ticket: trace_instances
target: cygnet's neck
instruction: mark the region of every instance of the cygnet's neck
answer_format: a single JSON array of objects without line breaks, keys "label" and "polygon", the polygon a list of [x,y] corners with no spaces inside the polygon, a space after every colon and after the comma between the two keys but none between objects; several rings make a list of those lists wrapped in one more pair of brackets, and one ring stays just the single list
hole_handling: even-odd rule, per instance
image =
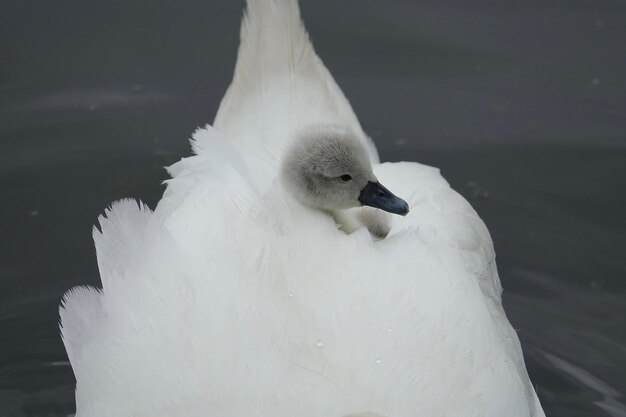
[{"label": "cygnet's neck", "polygon": [[360,207],[346,210],[338,210],[330,212],[335,221],[346,234],[350,234],[363,227],[366,227],[372,237],[376,240],[384,239],[389,233],[391,228],[391,215],[383,211],[368,207]]}]

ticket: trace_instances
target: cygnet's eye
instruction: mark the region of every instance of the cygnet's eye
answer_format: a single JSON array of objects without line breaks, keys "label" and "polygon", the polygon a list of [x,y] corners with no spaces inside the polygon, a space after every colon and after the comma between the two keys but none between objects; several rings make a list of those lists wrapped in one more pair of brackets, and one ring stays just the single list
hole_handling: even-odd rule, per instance
[{"label": "cygnet's eye", "polygon": [[353,178],[349,175],[347,174],[343,174],[345,175],[340,176],[340,179],[346,182],[351,180]]}]

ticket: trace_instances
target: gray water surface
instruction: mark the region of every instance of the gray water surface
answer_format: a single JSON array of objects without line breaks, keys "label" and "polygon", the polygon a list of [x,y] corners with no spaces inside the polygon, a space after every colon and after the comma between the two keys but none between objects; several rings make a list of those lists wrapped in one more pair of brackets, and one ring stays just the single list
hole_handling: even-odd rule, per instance
[{"label": "gray water surface", "polygon": [[[548,416],[626,416],[626,2],[614,0],[503,0],[449,1],[306,0],[302,3],[303,15],[319,53],[351,101],[366,131],[375,139],[384,160],[414,160],[439,167],[447,180],[473,204],[493,234],[504,292],[504,305],[521,338],[529,373]],[[100,285],[90,229],[103,209],[116,198],[137,197],[154,207],[163,190],[160,182],[167,177],[161,168],[190,153],[187,138],[196,127],[211,121],[233,72],[242,2],[225,0],[181,1],[62,1],[5,0],[0,8],[0,416],[66,416],[74,413],[74,379],[59,336],[57,308],[63,293],[73,285]]]}]

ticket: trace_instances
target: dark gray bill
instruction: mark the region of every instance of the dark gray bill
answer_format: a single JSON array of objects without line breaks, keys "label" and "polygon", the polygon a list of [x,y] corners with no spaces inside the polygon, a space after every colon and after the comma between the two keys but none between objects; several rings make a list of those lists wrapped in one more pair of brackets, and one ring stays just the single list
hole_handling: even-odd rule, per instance
[{"label": "dark gray bill", "polygon": [[409,211],[408,204],[402,199],[396,196],[378,182],[371,182],[370,180],[361,192],[358,199],[361,204],[381,209],[388,212],[405,216]]}]

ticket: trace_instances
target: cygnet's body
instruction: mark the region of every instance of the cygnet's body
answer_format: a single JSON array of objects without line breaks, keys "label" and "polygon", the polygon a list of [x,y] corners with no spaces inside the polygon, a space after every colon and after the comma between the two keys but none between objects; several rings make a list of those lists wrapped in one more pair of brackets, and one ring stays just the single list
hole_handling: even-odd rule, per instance
[{"label": "cygnet's body", "polygon": [[[519,341],[503,310],[492,242],[486,227],[469,204],[450,187],[435,168],[409,162],[379,164],[375,147],[364,133],[347,100],[311,46],[295,0],[249,0],[234,77],[213,124],[193,134],[193,155],[167,168],[172,177],[155,211],[129,200],[117,202],[101,216],[94,237],[102,288],[79,287],[67,292],[60,312],[63,339],[76,379],[76,417],[335,417],[358,416],[399,417],[545,417],[526,371]],[[406,199],[411,208],[410,216],[390,216],[387,238],[374,242],[363,228],[349,235],[339,231],[328,210],[336,217],[358,210],[382,211],[361,205],[368,204],[403,215],[408,205],[381,186],[378,180]]]}]

